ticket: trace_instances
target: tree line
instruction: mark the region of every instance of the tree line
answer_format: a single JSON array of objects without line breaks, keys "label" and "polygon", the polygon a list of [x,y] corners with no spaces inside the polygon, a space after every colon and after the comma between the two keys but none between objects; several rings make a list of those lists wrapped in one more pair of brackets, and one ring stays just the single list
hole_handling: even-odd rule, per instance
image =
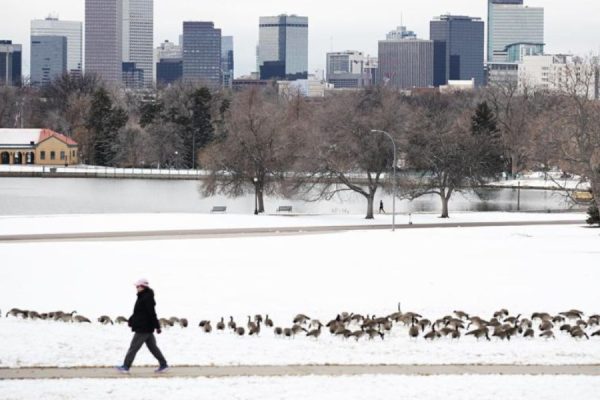
[{"label": "tree line", "polygon": [[539,90],[508,83],[490,86],[471,92],[442,93],[430,91],[408,94],[382,87],[333,94],[321,99],[308,99],[298,95],[280,96],[274,88],[252,88],[239,92],[214,92],[197,83],[181,82],[152,92],[136,93],[108,87],[94,75],[63,75],[44,89],[0,87],[0,127],[50,128],[74,138],[80,145],[80,158],[85,164],[127,167],[200,168],[210,172],[203,189],[207,195],[216,193],[237,196],[250,192],[256,193],[260,211],[264,211],[264,195],[274,194],[301,197],[308,200],[330,198],[340,192],[351,191],[365,198],[368,218],[372,218],[376,193],[391,190],[394,155],[390,141],[381,131],[388,132],[397,144],[398,183],[401,196],[412,199],[432,193],[440,198],[443,217],[448,217],[448,203],[454,193],[473,188],[503,176],[510,176],[532,169],[546,171],[555,168],[588,181],[594,193],[600,193],[600,104],[591,92],[597,69],[580,66],[567,70],[559,90]]}]

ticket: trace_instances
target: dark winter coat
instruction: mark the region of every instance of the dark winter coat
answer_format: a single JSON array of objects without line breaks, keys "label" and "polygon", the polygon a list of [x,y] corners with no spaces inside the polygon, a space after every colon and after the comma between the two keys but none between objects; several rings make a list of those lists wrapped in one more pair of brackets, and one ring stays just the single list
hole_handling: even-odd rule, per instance
[{"label": "dark winter coat", "polygon": [[151,333],[160,328],[159,322],[156,314],[155,307],[156,303],[154,299],[154,293],[152,289],[147,288],[137,294],[137,300],[135,304],[133,314],[129,319],[129,325],[134,333]]}]

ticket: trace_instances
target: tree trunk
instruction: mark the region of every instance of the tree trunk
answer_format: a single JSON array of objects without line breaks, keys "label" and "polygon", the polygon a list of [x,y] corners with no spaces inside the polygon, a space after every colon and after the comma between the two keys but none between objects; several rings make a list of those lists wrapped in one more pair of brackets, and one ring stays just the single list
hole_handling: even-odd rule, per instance
[{"label": "tree trunk", "polygon": [[596,206],[600,209],[600,166],[596,171],[592,171],[590,178],[590,185]]},{"label": "tree trunk", "polygon": [[443,194],[441,194],[440,197],[441,197],[442,205],[442,211],[441,218],[449,218],[449,212],[448,207],[449,199]]},{"label": "tree trunk", "polygon": [[373,211],[374,205],[374,194],[370,194],[367,196],[368,203],[366,219],[374,219],[374,209]]}]

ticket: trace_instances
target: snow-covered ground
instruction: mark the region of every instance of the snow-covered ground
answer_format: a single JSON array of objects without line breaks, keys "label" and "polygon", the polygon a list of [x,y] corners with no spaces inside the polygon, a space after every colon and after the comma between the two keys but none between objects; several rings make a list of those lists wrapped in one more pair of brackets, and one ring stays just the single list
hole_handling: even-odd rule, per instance
[{"label": "snow-covered ground", "polygon": [[[364,225],[383,225],[392,223],[392,215],[377,215],[375,220],[367,220],[361,215],[262,215],[258,216],[237,214],[87,214],[85,215],[44,215],[22,216],[0,216],[0,235],[58,233],[107,232],[166,230],[189,230],[247,228]],[[397,224],[407,224],[409,220],[415,224],[462,223],[463,222],[497,222],[581,220],[583,224],[587,218],[585,213],[546,213],[467,212],[463,213],[452,213],[450,219],[440,219],[437,213],[422,213],[407,215],[396,215]]]},{"label": "snow-covered ground", "polygon": [[411,400],[496,400],[500,399],[521,400],[542,399],[546,400],[581,399],[596,399],[600,388],[600,380],[595,377],[567,376],[430,376],[380,376],[339,377],[229,378],[225,379],[109,380],[0,381],[0,392],[3,399],[16,400],[42,399],[47,400],[93,399],[100,400],[143,398],[148,400],[161,399],[195,400],[199,399],[288,400],[306,399],[339,400],[371,399],[376,400],[402,399]]},{"label": "snow-covered ground", "polygon": [[[11,307],[46,311],[74,309],[92,318],[105,314],[129,316],[136,296],[131,282],[144,275],[156,290],[160,317],[176,316],[190,318],[191,329],[172,328],[158,338],[171,364],[228,364],[403,363],[519,363],[567,364],[594,363],[600,358],[598,338],[581,342],[559,335],[555,341],[515,339],[510,342],[476,342],[472,337],[428,343],[408,339],[405,328],[396,329],[383,341],[343,341],[325,334],[317,341],[300,336],[293,340],[278,339],[265,329],[260,338],[241,338],[226,334],[203,335],[197,327],[198,320],[233,316],[242,324],[248,315],[269,313],[277,326],[290,326],[293,316],[301,312],[326,321],[342,311],[382,315],[394,312],[400,300],[404,311],[413,310],[433,320],[458,309],[489,318],[493,312],[506,306],[513,314],[543,311],[554,313],[577,307],[589,314],[600,312],[598,289],[599,230],[577,226],[430,229],[392,232],[355,232],[319,235],[186,240],[28,243],[0,243],[3,264],[0,270],[0,305],[4,312]],[[1,318],[0,323],[0,366],[49,365],[114,365],[121,360],[131,335],[124,326],[80,325]],[[154,364],[145,350],[137,361],[142,364]]]}]

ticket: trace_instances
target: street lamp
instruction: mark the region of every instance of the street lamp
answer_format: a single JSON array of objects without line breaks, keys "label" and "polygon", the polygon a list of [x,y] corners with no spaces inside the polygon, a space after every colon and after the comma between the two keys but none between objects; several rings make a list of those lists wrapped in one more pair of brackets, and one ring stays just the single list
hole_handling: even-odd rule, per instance
[{"label": "street lamp", "polygon": [[253,178],[254,183],[255,195],[255,206],[254,215],[258,215],[259,214],[258,209],[258,192],[257,188],[258,178],[254,177],[256,178]]},{"label": "street lamp", "polygon": [[371,133],[381,133],[388,137],[391,140],[393,148],[393,199],[392,230],[395,231],[396,223],[395,225],[396,205],[397,188],[396,181],[397,155],[396,144],[393,138],[388,132],[380,130],[371,130]]}]

